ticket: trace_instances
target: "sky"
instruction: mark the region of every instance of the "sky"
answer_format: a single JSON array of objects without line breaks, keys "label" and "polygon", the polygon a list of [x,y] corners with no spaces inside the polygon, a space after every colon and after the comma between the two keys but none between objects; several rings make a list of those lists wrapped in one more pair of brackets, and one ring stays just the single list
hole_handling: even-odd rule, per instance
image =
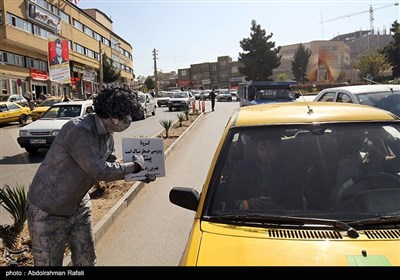
[{"label": "sky", "polygon": [[157,1],[147,0],[142,1],[128,0],[123,1],[115,0],[80,0],[77,5],[80,9],[95,8],[100,10],[112,19],[114,32],[132,45],[133,51],[134,72],[136,76],[152,76],[154,72],[153,49],[157,54],[157,70],[165,73],[184,68],[190,68],[190,65],[207,62],[216,62],[219,56],[230,56],[235,62],[243,50],[240,46],[240,41],[250,37],[251,21],[255,20],[267,34],[273,33],[270,42],[275,42],[275,46],[305,43],[316,40],[328,40],[338,35],[356,31],[370,29],[370,5],[373,10],[373,22],[374,30],[388,33],[392,23],[396,20],[400,23],[400,5],[394,6],[400,0],[388,1],[384,0],[374,1],[357,0],[353,1],[338,0],[334,1],[324,0],[315,1],[311,0],[274,1],[270,0],[258,1],[200,1],[175,1],[161,0]]}]

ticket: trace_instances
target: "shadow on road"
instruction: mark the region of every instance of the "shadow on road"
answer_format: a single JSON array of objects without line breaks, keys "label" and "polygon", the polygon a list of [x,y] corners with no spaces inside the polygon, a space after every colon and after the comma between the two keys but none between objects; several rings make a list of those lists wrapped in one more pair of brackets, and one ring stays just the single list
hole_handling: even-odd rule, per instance
[{"label": "shadow on road", "polygon": [[0,165],[5,164],[21,164],[38,163],[42,162],[46,156],[47,150],[39,150],[38,153],[30,155],[27,152],[19,154],[14,156],[8,157],[3,157],[0,161]]}]

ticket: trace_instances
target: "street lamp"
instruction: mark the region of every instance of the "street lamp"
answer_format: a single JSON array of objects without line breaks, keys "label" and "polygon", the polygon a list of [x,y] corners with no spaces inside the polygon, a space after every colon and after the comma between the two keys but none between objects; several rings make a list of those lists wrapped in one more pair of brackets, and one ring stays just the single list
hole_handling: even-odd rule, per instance
[{"label": "street lamp", "polygon": [[[99,40],[99,53],[100,57],[99,62],[100,67],[99,72],[100,77],[99,78],[99,89],[101,90],[103,86],[103,62],[102,45],[101,40]],[[120,46],[120,45],[119,41],[117,44],[112,44],[115,45]]]}]

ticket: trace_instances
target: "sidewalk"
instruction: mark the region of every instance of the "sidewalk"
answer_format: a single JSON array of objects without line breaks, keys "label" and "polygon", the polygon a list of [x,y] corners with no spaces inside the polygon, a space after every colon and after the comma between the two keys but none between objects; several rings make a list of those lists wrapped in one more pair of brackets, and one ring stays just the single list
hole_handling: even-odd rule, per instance
[{"label": "sidewalk", "polygon": [[[142,182],[136,182],[126,194],[113,206],[105,216],[94,225],[94,231],[95,243],[99,243],[101,239],[107,231],[115,222],[117,218],[123,210],[127,208],[142,189],[146,185]],[[199,122],[203,119],[204,115],[203,112],[191,125],[165,152],[165,160],[170,156],[179,143],[189,135],[193,128],[195,128]],[[72,265],[70,253],[68,255],[64,257],[63,266],[70,266]],[[160,134],[158,133],[152,137],[155,137]],[[162,130],[160,133],[164,132]]]}]

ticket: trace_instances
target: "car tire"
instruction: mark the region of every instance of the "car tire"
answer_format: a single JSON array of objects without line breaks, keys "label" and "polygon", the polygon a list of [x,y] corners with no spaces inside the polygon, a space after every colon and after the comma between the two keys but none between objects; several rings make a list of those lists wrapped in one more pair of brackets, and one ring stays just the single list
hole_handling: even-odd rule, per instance
[{"label": "car tire", "polygon": [[30,154],[37,154],[38,150],[38,148],[34,148],[30,147],[29,148],[25,148],[26,151]]},{"label": "car tire", "polygon": [[172,107],[169,107],[169,111],[172,111]]},{"label": "car tire", "polygon": [[20,120],[19,118],[19,123],[22,124],[26,124],[28,120],[28,116],[26,115],[21,115]]}]

